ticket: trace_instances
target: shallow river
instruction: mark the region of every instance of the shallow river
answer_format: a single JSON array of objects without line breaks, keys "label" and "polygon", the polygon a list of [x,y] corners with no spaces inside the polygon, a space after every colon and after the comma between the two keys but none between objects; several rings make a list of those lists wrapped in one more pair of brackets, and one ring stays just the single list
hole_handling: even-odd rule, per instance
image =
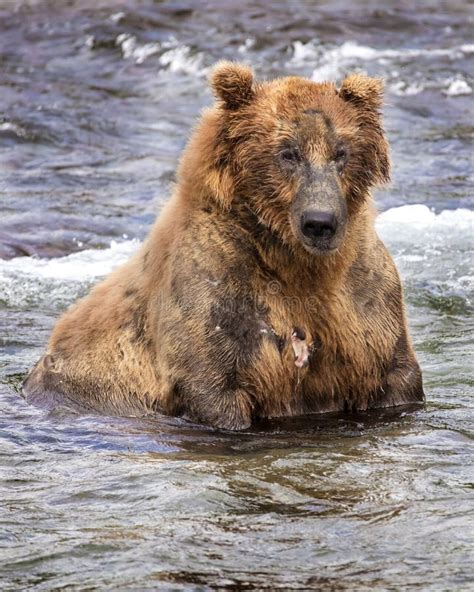
[{"label": "shallow river", "polygon": [[[0,589],[5,590],[275,590],[463,590],[472,589],[472,452],[473,282],[472,121],[472,4],[458,0],[431,2],[321,2],[276,0],[181,2],[70,0],[0,2]],[[208,68],[221,57],[250,61],[261,77],[290,73],[337,80],[354,68],[385,77],[387,86],[386,126],[393,149],[393,185],[377,195],[379,232],[393,253],[404,281],[414,342],[424,374],[427,407],[417,411],[271,422],[245,434],[225,434],[171,419],[148,421],[74,416],[58,410],[50,415],[26,405],[18,392],[22,377],[41,353],[57,314],[136,249],[168,196],[179,154],[199,110],[212,100],[205,81]]]}]

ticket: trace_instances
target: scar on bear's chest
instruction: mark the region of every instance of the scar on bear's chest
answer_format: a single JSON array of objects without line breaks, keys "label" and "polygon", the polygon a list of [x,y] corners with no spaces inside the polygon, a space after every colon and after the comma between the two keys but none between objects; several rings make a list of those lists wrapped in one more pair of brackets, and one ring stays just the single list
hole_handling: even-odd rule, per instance
[{"label": "scar on bear's chest", "polygon": [[308,336],[304,330],[299,327],[294,327],[291,334],[290,340],[294,355],[294,363],[297,368],[302,368],[309,365],[309,364],[314,358],[315,354],[321,347],[321,341],[318,335]]},{"label": "scar on bear's chest", "polygon": [[259,332],[272,338],[281,355],[287,347],[291,347],[294,357],[294,365],[298,368],[302,368],[308,365],[313,355],[321,346],[321,342],[318,336],[314,338],[308,336],[304,330],[299,327],[294,327],[291,332],[289,339],[277,334],[277,332],[267,323],[261,322]]}]

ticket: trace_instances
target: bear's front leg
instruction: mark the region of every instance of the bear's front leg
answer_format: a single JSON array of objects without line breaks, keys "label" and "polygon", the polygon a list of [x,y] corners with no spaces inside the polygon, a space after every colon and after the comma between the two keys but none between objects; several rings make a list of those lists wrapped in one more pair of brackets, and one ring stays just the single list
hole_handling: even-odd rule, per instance
[{"label": "bear's front leg", "polygon": [[250,297],[242,296],[237,299],[229,298],[220,300],[213,293],[208,302],[201,296],[200,307],[195,306],[196,299],[187,307],[187,301],[180,301],[179,315],[173,315],[173,322],[163,326],[161,342],[163,349],[161,354],[166,360],[167,387],[162,408],[169,415],[179,415],[195,422],[232,430],[241,430],[249,427],[254,417],[256,408],[255,385],[249,373],[259,367],[262,348],[266,341],[276,339],[265,319],[265,313],[258,308]]},{"label": "bear's front leg", "polygon": [[188,391],[184,405],[185,412],[180,415],[191,421],[226,430],[243,430],[249,428],[252,423],[253,407],[250,396],[242,389],[238,389],[216,392],[203,391],[190,394]]},{"label": "bear's front leg", "polygon": [[369,407],[388,407],[397,406],[414,403],[422,403],[425,399],[422,382],[422,374],[411,345],[408,341],[405,329],[399,338],[397,342],[392,360],[386,372],[383,384],[376,394],[373,402]]}]

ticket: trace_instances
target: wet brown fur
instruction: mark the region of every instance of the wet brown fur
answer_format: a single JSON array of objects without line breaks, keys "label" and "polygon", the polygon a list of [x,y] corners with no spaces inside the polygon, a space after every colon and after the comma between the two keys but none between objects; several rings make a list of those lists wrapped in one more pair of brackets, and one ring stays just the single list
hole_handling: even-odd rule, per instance
[{"label": "wet brown fur", "polygon": [[[76,304],[57,322],[46,352],[25,381],[24,392],[31,402],[53,404],[62,398],[84,409],[114,414],[139,415],[158,412],[185,417],[222,428],[243,429],[260,417],[393,406],[423,400],[421,376],[408,333],[400,281],[392,259],[374,231],[374,212],[369,188],[390,178],[388,151],[380,116],[382,89],[380,81],[358,75],[349,76],[338,90],[332,83],[318,84],[297,77],[257,83],[248,67],[223,62],[215,70],[211,82],[218,102],[204,113],[182,157],[176,190],[139,252]],[[345,239],[336,253],[318,257],[304,249],[291,230],[289,211],[299,184],[292,176],[282,172],[277,155],[281,145],[300,134],[313,166],[327,166],[334,142],[344,141],[349,156],[339,183],[347,202],[348,221]],[[290,341],[295,327],[311,346],[309,364],[297,369]]]}]

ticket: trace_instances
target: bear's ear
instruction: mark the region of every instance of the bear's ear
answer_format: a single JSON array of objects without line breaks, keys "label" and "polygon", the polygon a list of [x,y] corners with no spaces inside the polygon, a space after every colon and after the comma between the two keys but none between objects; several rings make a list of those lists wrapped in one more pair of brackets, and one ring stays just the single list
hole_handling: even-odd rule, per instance
[{"label": "bear's ear", "polygon": [[235,110],[251,102],[255,94],[253,73],[250,67],[240,64],[227,61],[220,61],[214,68],[210,77],[210,84],[216,97],[223,102],[223,105],[228,109]]},{"label": "bear's ear", "polygon": [[383,99],[383,84],[382,80],[358,74],[349,75],[344,81],[338,93],[341,98],[355,107],[360,128],[360,132],[358,141],[362,147],[360,151],[360,158],[363,163],[361,169],[365,171],[364,184],[368,186],[378,183],[387,183],[390,179],[390,161],[388,151],[388,145],[384,133],[380,112]]},{"label": "bear's ear", "polygon": [[338,94],[344,100],[355,104],[360,107],[365,107],[369,109],[377,111],[382,104],[383,98],[383,89],[384,87],[382,79],[368,77],[360,74],[353,74],[344,79]]}]

